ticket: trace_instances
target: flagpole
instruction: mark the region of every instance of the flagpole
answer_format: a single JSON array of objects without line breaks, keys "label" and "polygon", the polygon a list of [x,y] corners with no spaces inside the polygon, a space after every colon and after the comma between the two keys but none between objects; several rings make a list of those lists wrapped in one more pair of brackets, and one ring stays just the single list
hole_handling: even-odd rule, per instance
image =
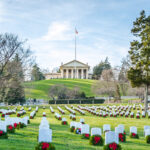
[{"label": "flagpole", "polygon": [[[76,27],[75,29],[75,62],[76,60]],[[76,64],[74,64],[75,68],[75,80],[76,78]]]}]

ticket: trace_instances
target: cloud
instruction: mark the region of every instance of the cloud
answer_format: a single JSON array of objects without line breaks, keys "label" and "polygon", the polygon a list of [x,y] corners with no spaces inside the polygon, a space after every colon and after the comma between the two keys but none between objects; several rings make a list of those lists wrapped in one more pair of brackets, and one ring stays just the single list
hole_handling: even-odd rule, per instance
[{"label": "cloud", "polygon": [[[77,24],[77,29],[79,33],[77,39],[77,59],[82,62],[87,63],[87,61],[91,67],[97,64],[108,56],[110,61],[113,66],[120,64],[121,58],[125,56],[127,53],[129,45],[130,31],[131,24],[128,23],[129,19],[131,19],[127,17],[135,17],[135,13],[128,13],[125,8],[128,8],[127,6],[132,4],[129,1],[125,2],[112,0],[108,2],[102,2],[96,1],[94,2],[90,0],[76,1],[72,0],[68,1],[53,1],[45,0],[45,3],[41,0],[37,1],[37,0],[28,1],[24,0],[16,0],[12,1],[6,0],[6,2],[0,3],[0,20],[5,18],[9,19],[9,23],[7,22],[2,26],[1,31],[6,32],[13,32],[24,38],[29,39],[29,43],[37,58],[37,63],[43,68],[51,68],[60,66],[61,62],[65,63],[74,59],[74,28]],[[126,16],[122,19],[121,15]],[[133,7],[131,10],[134,11]]]},{"label": "cloud", "polygon": [[69,33],[71,29],[71,26],[69,22],[65,21],[66,22],[52,22],[48,29],[48,33],[44,36],[43,35],[42,40],[51,41],[51,40],[53,41],[58,40],[56,41],[60,40],[62,41],[63,40],[69,40],[71,37],[70,33]]},{"label": "cloud", "polygon": [[[83,43],[79,40],[77,42],[77,60],[84,62],[82,63],[87,63],[91,66],[91,70],[92,69],[94,65],[98,64],[101,60],[103,60],[107,57],[108,57],[110,62],[111,62],[112,66],[116,66],[121,64],[120,63],[121,59],[127,55],[128,49],[129,49],[127,45],[125,46],[120,44],[116,44],[112,39],[112,41],[105,38],[96,38],[98,39],[93,39],[93,44]],[[74,59],[74,41],[67,40],[65,41],[54,41],[50,39],[49,40],[42,38],[46,36],[42,36],[41,38],[35,39],[30,40],[31,44],[31,48],[35,51],[35,54],[37,58],[37,62],[40,66],[42,68],[48,68],[51,70],[55,67],[59,67],[61,64],[61,62],[65,63]],[[56,38],[60,40],[62,39],[58,38]],[[62,30],[65,31],[67,30]]]}]

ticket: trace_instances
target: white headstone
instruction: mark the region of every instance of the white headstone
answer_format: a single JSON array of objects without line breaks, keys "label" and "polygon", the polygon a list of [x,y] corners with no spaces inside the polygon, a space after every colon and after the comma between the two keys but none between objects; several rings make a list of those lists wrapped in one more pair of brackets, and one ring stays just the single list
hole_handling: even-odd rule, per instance
[{"label": "white headstone", "polygon": [[83,124],[79,122],[77,122],[75,128],[75,129],[80,128],[81,128]]},{"label": "white headstone", "polygon": [[145,132],[145,137],[149,135],[150,135],[150,129],[146,129]]},{"label": "white headstone", "polygon": [[43,128],[44,129],[40,129],[39,132],[39,137],[38,142],[41,143],[39,142],[44,142],[51,143],[52,141],[52,130],[51,129],[47,129]]},{"label": "white headstone", "polygon": [[130,133],[133,133],[137,134],[137,127],[133,126],[131,127],[130,128]]},{"label": "white headstone", "polygon": [[111,129],[110,125],[108,124],[104,124],[103,127],[103,132],[108,131],[112,130]]},{"label": "white headstone", "polygon": [[83,124],[81,127],[81,134],[89,134],[90,130],[90,128],[88,124]]},{"label": "white headstone", "polygon": [[146,125],[145,127],[144,125],[144,133],[145,135],[145,131],[148,129],[150,129],[150,126]]},{"label": "white headstone", "polygon": [[62,121],[67,121],[66,118],[62,118]]},{"label": "white headstone", "polygon": [[82,117],[80,120],[81,123],[85,121],[84,120]]},{"label": "white headstone", "polygon": [[119,124],[118,127],[123,129],[124,132],[125,129],[123,128],[125,128],[123,124]]},{"label": "white headstone", "polygon": [[92,128],[91,131],[91,136],[96,135],[100,135],[100,137],[102,133],[101,128]]},{"label": "white headstone", "polygon": [[114,143],[119,144],[119,138],[118,134],[113,131],[108,131],[110,132],[106,132],[105,135],[105,145],[112,143],[116,142]]},{"label": "white headstone", "polygon": [[72,121],[71,123],[70,121],[70,129],[73,125],[75,127],[77,122]]},{"label": "white headstone", "polygon": [[7,132],[7,130],[6,123],[4,121],[0,121],[0,130],[5,131],[3,132]]},{"label": "white headstone", "polygon": [[117,134],[121,133],[124,133],[124,129],[120,127],[115,127],[115,133],[119,133]]}]

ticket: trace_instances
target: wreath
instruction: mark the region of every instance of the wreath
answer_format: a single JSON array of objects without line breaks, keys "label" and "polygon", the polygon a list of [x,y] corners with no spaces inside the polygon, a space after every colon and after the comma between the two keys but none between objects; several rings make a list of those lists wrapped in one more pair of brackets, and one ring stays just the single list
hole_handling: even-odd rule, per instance
[{"label": "wreath", "polygon": [[126,142],[126,135],[122,133],[119,133],[119,141],[122,142]]},{"label": "wreath", "polygon": [[139,135],[135,133],[131,133],[130,136],[130,138],[134,138],[139,139]]},{"label": "wreath", "polygon": [[89,139],[90,138],[90,134],[82,134],[82,139]]},{"label": "wreath", "polygon": [[149,135],[147,136],[146,137],[146,143],[150,144],[150,135]]},{"label": "wreath", "polygon": [[0,131],[0,139],[7,139],[8,137],[7,133],[1,130]]},{"label": "wreath", "polygon": [[8,125],[7,128],[8,133],[15,133],[15,129],[12,125]]},{"label": "wreath", "polygon": [[94,135],[90,137],[90,144],[93,145],[103,146],[104,142],[103,138],[99,135]]},{"label": "wreath", "polygon": [[38,144],[35,148],[35,150],[55,150],[55,147],[50,143],[42,142]]},{"label": "wreath", "polygon": [[70,128],[70,132],[74,132],[75,128],[75,126],[73,126]]},{"label": "wreath", "polygon": [[109,144],[108,144],[104,146],[104,150],[122,150],[121,145],[115,143],[111,143]]},{"label": "wreath", "polygon": [[62,125],[67,125],[69,123],[66,121],[62,121]]}]

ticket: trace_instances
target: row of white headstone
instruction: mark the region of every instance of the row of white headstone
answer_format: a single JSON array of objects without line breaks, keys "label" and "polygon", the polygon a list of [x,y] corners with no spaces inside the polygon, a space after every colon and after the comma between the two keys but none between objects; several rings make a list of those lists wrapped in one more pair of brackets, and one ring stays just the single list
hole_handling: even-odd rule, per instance
[{"label": "row of white headstone", "polygon": [[51,105],[50,108],[51,113],[54,113],[54,111]]},{"label": "row of white headstone", "polygon": [[30,118],[33,119],[36,114],[37,111],[38,113],[38,108],[39,110],[38,105],[35,110],[30,113]]},{"label": "row of white headstone", "polygon": [[52,142],[52,130],[50,128],[49,122],[48,122],[46,117],[43,117],[40,124],[39,128],[39,132],[38,141],[39,143],[43,142],[50,143]]},{"label": "row of white headstone", "polygon": [[30,107],[29,106],[28,111],[31,111],[32,109],[32,107]]},{"label": "row of white headstone", "polygon": [[[87,124],[83,124],[80,122],[74,122],[74,121],[70,123],[70,128],[73,127],[75,127],[75,129],[79,128],[81,130],[81,134],[89,134],[90,128],[91,127]],[[115,126],[115,131],[114,131],[117,135],[121,133],[123,134],[125,130],[125,129],[124,125],[121,124],[119,125],[116,127]],[[102,135],[102,131],[101,128],[92,128],[91,131],[91,135],[100,135],[100,136]],[[108,124],[104,124],[103,127],[103,133],[107,133],[109,131],[111,131],[111,126]],[[144,126],[144,133],[145,137],[148,135],[150,135],[150,126]],[[130,133],[134,133],[137,134],[137,127],[133,126],[131,127],[130,128]],[[106,135],[108,136],[110,134]],[[107,144],[107,141],[106,142]]]},{"label": "row of white headstone", "polygon": [[[130,115],[132,117],[134,117],[134,112],[131,112],[131,110],[132,106],[126,106],[114,107],[116,106],[112,107],[108,107],[108,109],[105,105],[105,107],[97,107],[93,106],[91,107],[85,106],[87,107],[78,106],[80,109],[85,110],[95,115],[102,116],[106,117],[107,116],[113,117],[112,116],[116,117],[117,115],[121,115],[121,116],[125,115],[125,117],[128,117]],[[136,116],[136,118],[140,118],[140,111],[137,111]],[[141,114],[143,116],[141,117],[145,117],[146,116],[146,112],[144,111],[143,110]],[[148,117],[150,117],[150,111],[147,111]],[[97,109],[101,109],[100,110],[98,113]],[[112,110],[109,110],[110,109]]]},{"label": "row of white headstone", "polygon": [[76,116],[73,114],[71,114],[69,115],[70,119],[75,120],[76,120]]},{"label": "row of white headstone", "polygon": [[85,115],[85,112],[79,108],[73,106],[72,108],[80,113],[80,114]]},{"label": "row of white headstone", "polygon": [[27,113],[26,112],[25,110],[20,110],[22,111],[18,111],[17,114],[18,117]]},{"label": "row of white headstone", "polygon": [[76,114],[74,110],[65,105],[65,107],[68,111],[74,115]]},{"label": "row of white headstone", "polygon": [[10,117],[6,115],[5,117],[5,121],[1,121],[0,119],[0,130],[5,131],[3,132],[7,132],[7,126],[11,125],[12,126],[14,127],[14,124],[17,123],[17,124],[22,123],[26,125],[27,127],[29,119],[29,118],[30,117],[26,116],[23,118],[14,117]]},{"label": "row of white headstone", "polygon": [[11,115],[9,114],[13,114],[17,112],[16,111],[15,109],[9,110],[4,109],[0,109],[0,112],[5,115],[7,114]]},{"label": "row of white headstone", "polygon": [[65,114],[65,111],[61,108],[59,106],[57,107],[59,111],[63,114]]},{"label": "row of white headstone", "polygon": [[55,113],[55,117],[58,119],[61,119],[61,115],[59,113]]}]

